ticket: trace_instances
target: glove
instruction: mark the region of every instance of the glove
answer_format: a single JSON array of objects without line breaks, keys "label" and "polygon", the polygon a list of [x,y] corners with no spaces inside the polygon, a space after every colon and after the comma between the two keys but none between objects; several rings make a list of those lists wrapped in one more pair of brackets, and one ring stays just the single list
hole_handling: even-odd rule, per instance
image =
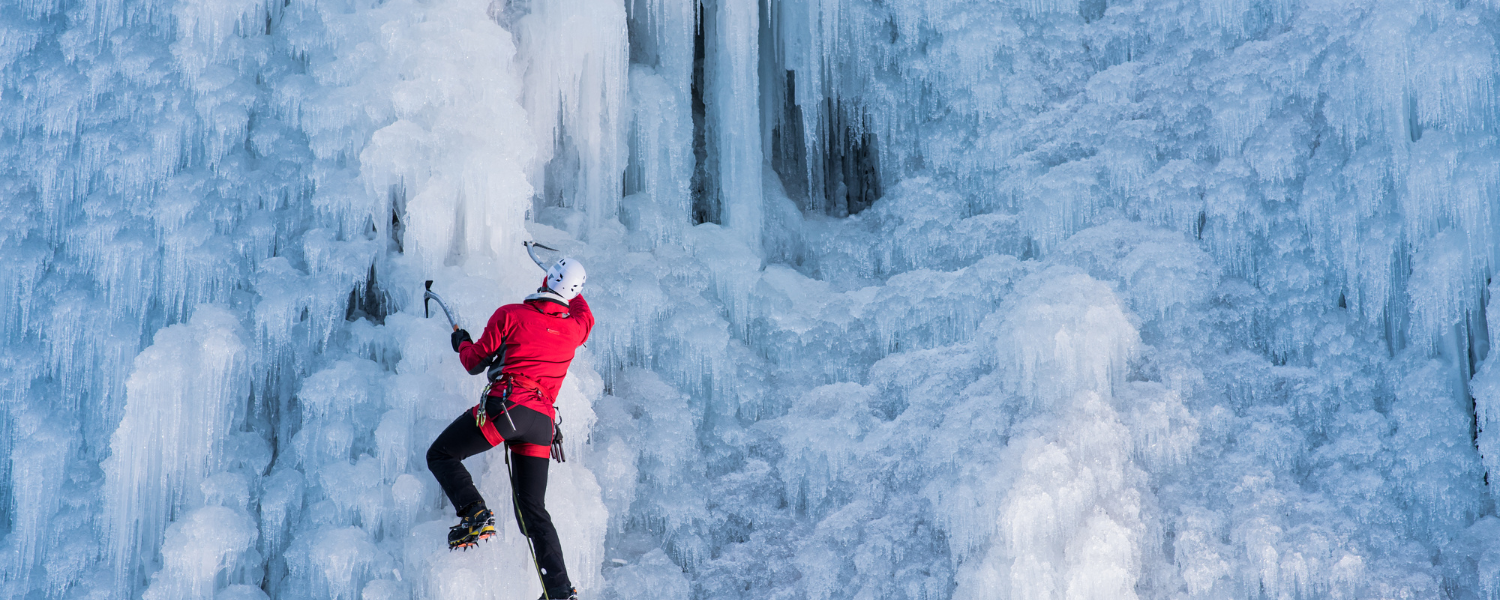
[{"label": "glove", "polygon": [[469,333],[463,329],[458,329],[451,334],[451,341],[453,350],[457,353],[460,349],[460,344],[463,342],[468,342],[472,343],[472,339]]}]

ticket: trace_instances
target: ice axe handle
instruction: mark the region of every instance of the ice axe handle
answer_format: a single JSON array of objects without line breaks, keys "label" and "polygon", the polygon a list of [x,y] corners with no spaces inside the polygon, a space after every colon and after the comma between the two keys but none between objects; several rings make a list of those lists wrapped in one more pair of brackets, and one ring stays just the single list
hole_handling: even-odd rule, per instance
[{"label": "ice axe handle", "polygon": [[556,251],[556,250],[547,246],[531,241],[524,241],[523,244],[526,248],[528,255],[538,267],[545,271],[547,270],[547,266],[544,264],[543,260],[536,255],[535,250],[537,248],[552,251]]}]

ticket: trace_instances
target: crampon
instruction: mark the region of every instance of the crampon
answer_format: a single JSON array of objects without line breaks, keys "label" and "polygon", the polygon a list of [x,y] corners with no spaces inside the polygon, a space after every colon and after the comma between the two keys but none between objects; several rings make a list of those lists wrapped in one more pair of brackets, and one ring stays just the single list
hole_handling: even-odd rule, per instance
[{"label": "crampon", "polygon": [[462,519],[459,524],[451,527],[448,537],[448,543],[450,550],[465,549],[476,546],[479,541],[488,539],[496,534],[493,513],[486,508],[481,507]]}]

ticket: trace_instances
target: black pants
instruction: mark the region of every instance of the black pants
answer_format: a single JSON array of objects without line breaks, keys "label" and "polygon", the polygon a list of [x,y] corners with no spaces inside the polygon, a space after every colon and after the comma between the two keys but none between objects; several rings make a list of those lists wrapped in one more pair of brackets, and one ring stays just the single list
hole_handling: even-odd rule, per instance
[{"label": "black pants", "polygon": [[[509,457],[515,514],[522,533],[531,539],[548,597],[565,599],[571,586],[565,567],[559,539],[544,503],[550,459],[520,455],[512,452]],[[426,456],[429,468],[457,510],[483,500],[461,460],[493,448],[477,425],[472,412],[466,411],[445,429],[432,444]],[[553,423],[549,417],[531,409],[504,402],[509,418],[501,410],[502,401],[490,396],[486,407],[487,416],[508,444],[519,443],[551,445]]]}]

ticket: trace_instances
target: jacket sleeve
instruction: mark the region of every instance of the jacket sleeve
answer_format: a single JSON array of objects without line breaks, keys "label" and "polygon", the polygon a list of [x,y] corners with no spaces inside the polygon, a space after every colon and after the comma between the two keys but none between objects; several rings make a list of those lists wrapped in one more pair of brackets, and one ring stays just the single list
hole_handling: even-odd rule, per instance
[{"label": "jacket sleeve", "polygon": [[587,302],[581,293],[573,298],[569,304],[569,308],[570,318],[576,319],[584,326],[584,337],[580,344],[587,340],[592,328],[594,324],[594,318]]},{"label": "jacket sleeve", "polygon": [[481,373],[487,365],[488,359],[503,347],[505,326],[507,320],[503,306],[494,313],[484,329],[479,339],[474,342],[461,342],[459,348],[459,355],[461,363],[471,375]]}]

